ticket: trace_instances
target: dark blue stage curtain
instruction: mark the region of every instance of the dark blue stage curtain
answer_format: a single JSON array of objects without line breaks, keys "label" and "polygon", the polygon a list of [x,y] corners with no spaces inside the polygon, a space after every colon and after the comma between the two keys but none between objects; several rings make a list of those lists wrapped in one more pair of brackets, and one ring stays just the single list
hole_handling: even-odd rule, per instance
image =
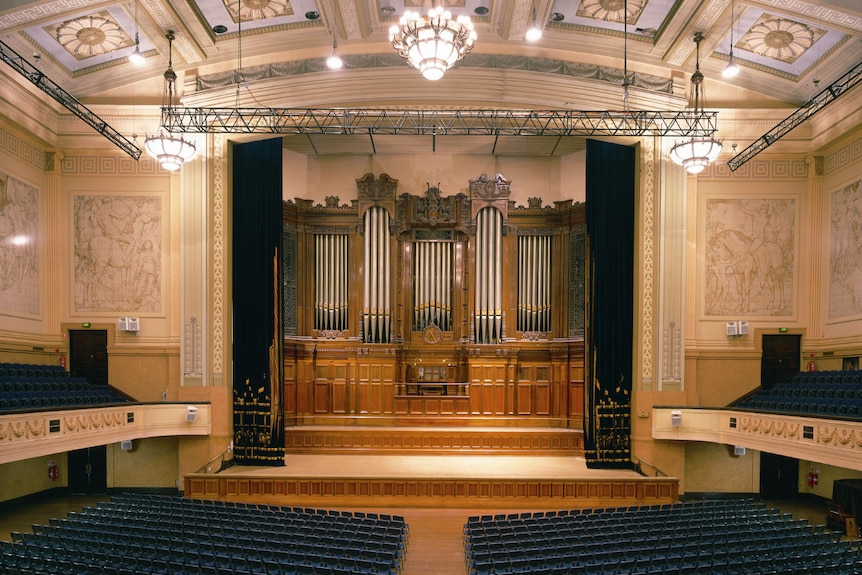
[{"label": "dark blue stage curtain", "polygon": [[233,197],[232,201],[233,229],[233,352],[234,462],[240,465],[284,466],[284,417],[282,396],[283,348],[283,331],[281,314],[282,256],[280,248],[282,236],[282,148],[280,139],[233,145]]},{"label": "dark blue stage curtain", "polygon": [[588,289],[587,368],[585,387],[585,452],[588,468],[619,468],[631,466],[631,418],[633,307],[635,148],[588,140],[586,151],[586,221],[589,246],[590,284]]}]

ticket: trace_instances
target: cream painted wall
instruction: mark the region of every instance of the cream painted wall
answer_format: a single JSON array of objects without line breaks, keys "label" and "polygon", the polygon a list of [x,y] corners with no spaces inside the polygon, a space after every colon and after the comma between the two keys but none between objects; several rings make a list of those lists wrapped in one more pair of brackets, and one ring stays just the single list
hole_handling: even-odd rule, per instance
[{"label": "cream painted wall", "polygon": [[[54,488],[67,486],[67,460],[66,453],[44,456],[11,463],[0,465],[0,502],[11,500]],[[58,467],[58,480],[54,481],[48,477],[48,461],[55,461]]]},{"label": "cream painted wall", "polygon": [[[827,499],[831,499],[833,490],[834,481],[841,479],[862,479],[862,472],[854,471],[827,465],[801,460],[799,462],[799,489],[800,493],[809,494]],[[808,487],[808,475],[812,467],[819,472],[818,486]]]},{"label": "cream painted wall", "polygon": [[144,487],[163,488],[177,488],[178,474],[178,461],[177,456],[179,439],[174,437],[134,440],[132,451],[123,451],[119,444],[112,444],[108,446],[107,454],[108,480],[106,485],[110,488]]},{"label": "cream painted wall", "polygon": [[760,492],[759,481],[760,474],[759,451],[747,450],[745,456],[733,456],[733,446],[698,442],[687,442],[685,453],[685,479],[684,492],[689,493],[756,493]]}]

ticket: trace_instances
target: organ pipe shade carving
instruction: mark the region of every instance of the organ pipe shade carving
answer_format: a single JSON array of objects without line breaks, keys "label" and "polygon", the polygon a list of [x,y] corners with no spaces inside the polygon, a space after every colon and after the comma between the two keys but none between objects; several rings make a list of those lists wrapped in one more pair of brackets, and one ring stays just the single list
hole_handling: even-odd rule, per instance
[{"label": "organ pipe shade carving", "polygon": [[523,332],[551,332],[551,236],[518,236],[518,291],[517,330]]},{"label": "organ pipe shade carving", "polygon": [[348,307],[348,267],[347,250],[348,236],[344,234],[321,234],[315,236],[315,295],[314,318],[316,330],[337,331],[343,331],[347,329]]},{"label": "organ pipe shade carving", "polygon": [[362,316],[363,340],[367,343],[388,343],[390,339],[391,312],[390,303],[390,266],[389,215],[384,208],[376,206],[369,208],[364,217],[363,307]]},{"label": "organ pipe shade carving", "polygon": [[428,242],[414,242],[415,260],[413,277],[414,305],[414,331],[421,331],[434,324],[444,331],[451,331],[452,279],[454,275],[453,264],[453,246],[452,242],[428,241]]},{"label": "organ pipe shade carving", "polygon": [[475,327],[475,343],[480,344],[490,344],[499,343],[503,340],[502,331],[503,318],[502,311],[502,213],[493,207],[485,207],[477,215],[475,293],[474,323]]}]

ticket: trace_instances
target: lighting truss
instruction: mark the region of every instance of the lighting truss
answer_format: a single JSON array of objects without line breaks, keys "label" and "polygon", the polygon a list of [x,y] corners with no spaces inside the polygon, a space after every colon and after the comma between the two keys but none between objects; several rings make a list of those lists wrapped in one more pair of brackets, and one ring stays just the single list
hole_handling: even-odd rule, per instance
[{"label": "lighting truss", "polygon": [[534,111],[522,110],[418,110],[242,108],[205,108],[171,107],[162,109],[162,128],[171,133],[252,133],[326,135],[346,134],[355,135],[425,135],[532,136],[708,136],[717,131],[717,112],[691,111],[579,111],[557,110]]},{"label": "lighting truss", "polygon": [[736,170],[775,142],[856,85],[862,81],[862,60],[850,70],[830,85],[824,89],[786,118],[728,161],[727,164],[731,171]]},{"label": "lighting truss", "polygon": [[26,60],[0,39],[0,60],[6,63],[48,95],[136,160],[140,158],[143,151],[89,109],[76,98],[59,86],[32,64]]}]

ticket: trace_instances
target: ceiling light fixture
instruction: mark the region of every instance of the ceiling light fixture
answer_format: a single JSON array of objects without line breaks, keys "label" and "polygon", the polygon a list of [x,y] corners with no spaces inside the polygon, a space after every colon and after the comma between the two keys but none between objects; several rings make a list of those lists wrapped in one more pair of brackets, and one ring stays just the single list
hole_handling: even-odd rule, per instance
[{"label": "ceiling light fixture", "polygon": [[[697,174],[703,171],[707,165],[718,157],[722,148],[722,143],[711,137],[693,137],[688,140],[676,144],[670,151],[670,157],[676,163],[684,167],[689,174]],[[704,35],[700,32],[696,32],[694,38],[697,47],[696,68],[691,78],[691,92],[694,103],[694,113],[704,113],[702,106],[703,94],[703,84],[704,77],[699,68],[699,47]]]},{"label": "ceiling light fixture", "polygon": [[333,15],[333,24],[334,28],[333,33],[333,50],[331,55],[327,58],[326,63],[328,68],[334,70],[341,69],[343,66],[343,61],[337,52],[338,45],[337,40],[338,33],[337,14],[338,6],[336,5]]},{"label": "ceiling light fixture", "polygon": [[135,49],[128,57],[129,61],[133,64],[137,66],[143,65],[145,61],[144,57],[140,50],[140,43],[138,29],[138,11],[137,0],[134,1],[135,15]]},{"label": "ceiling light fixture", "polygon": [[[158,136],[148,137],[145,141],[145,148],[150,155],[158,161],[162,168],[171,171],[177,171],[184,163],[193,159],[196,154],[196,148],[194,144],[180,136],[175,136],[160,130]],[[172,67],[172,43],[175,38],[173,30],[168,30],[165,35],[169,42],[169,57],[168,68],[164,73],[165,85],[162,110],[163,116],[168,116],[173,104],[174,87],[177,77]]]},{"label": "ceiling light fixture", "polygon": [[468,16],[460,15],[454,21],[450,12],[440,8],[431,8],[426,19],[417,12],[408,11],[401,18],[399,23],[390,27],[389,38],[391,43],[401,57],[407,60],[408,64],[417,69],[429,80],[439,80],[447,70],[471,51],[477,38],[472,22]]},{"label": "ceiling light fixture", "polygon": [[537,12],[535,7],[533,7],[532,14],[532,24],[530,28],[526,31],[525,35],[525,39],[530,42],[535,42],[542,38],[543,33],[541,28],[537,24]]},{"label": "ceiling light fixture", "polygon": [[729,62],[722,72],[722,76],[727,79],[735,78],[739,73],[740,69],[734,60],[733,51],[734,38],[733,33],[735,22],[735,11],[734,13],[735,2],[732,2],[731,11],[730,45],[729,56]]}]

